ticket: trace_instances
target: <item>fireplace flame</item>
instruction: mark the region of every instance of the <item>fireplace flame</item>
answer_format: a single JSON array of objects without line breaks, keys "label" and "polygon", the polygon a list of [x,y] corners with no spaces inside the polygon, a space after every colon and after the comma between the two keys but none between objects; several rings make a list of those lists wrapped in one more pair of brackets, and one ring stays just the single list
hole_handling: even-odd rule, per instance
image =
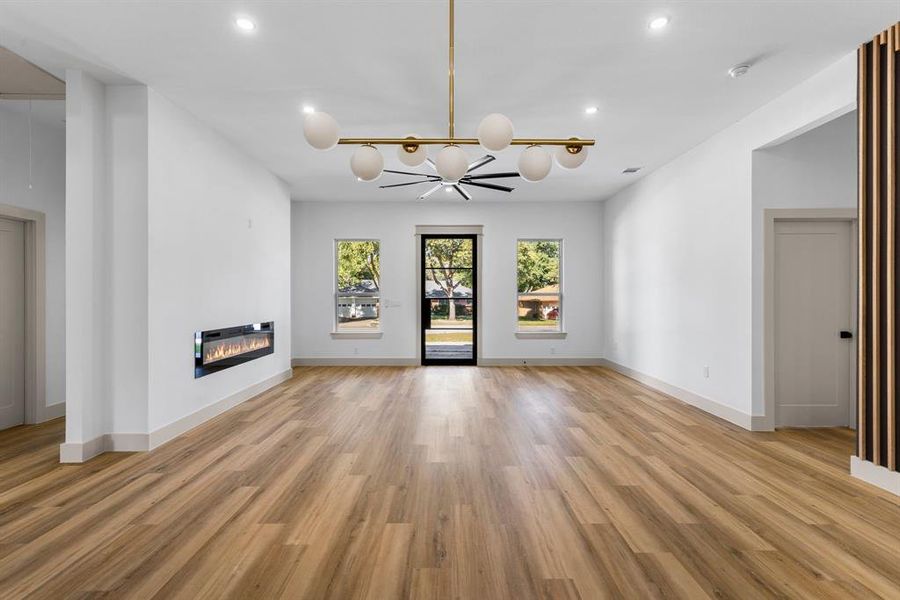
[{"label": "fireplace flame", "polygon": [[253,336],[245,336],[239,339],[235,338],[215,342],[206,344],[204,348],[203,365],[211,363],[250,352],[270,347],[270,337],[267,335],[255,335]]}]

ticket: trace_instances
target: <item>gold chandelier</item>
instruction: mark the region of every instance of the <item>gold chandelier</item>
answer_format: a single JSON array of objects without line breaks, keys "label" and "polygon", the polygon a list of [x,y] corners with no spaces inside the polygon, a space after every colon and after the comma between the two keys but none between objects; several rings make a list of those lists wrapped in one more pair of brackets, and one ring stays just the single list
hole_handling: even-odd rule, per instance
[{"label": "gold chandelier", "polygon": [[[515,138],[511,120],[499,113],[490,114],[481,121],[477,131],[477,137],[456,137],[454,117],[454,50],[455,19],[454,0],[449,0],[449,43],[448,136],[444,138],[411,136],[379,138],[369,137],[340,137],[338,123],[330,114],[317,111],[307,114],[304,124],[304,135],[308,143],[316,149],[327,150],[337,145],[359,145],[351,159],[351,169],[360,181],[374,181],[384,172],[422,177],[417,181],[380,187],[393,187],[423,183],[437,183],[436,187],[419,197],[424,198],[442,187],[452,187],[468,200],[470,196],[462,189],[463,184],[512,192],[512,188],[487,183],[481,180],[508,177],[521,177],[529,181],[538,181],[546,177],[552,166],[551,155],[542,147],[555,146],[557,163],[564,168],[573,169],[583,164],[587,155],[587,147],[596,144],[594,139],[568,138]],[[518,159],[518,172],[472,175],[471,172],[494,160],[494,156],[488,155],[470,164],[467,156],[460,146],[479,145],[491,152],[499,152],[510,146],[527,146]],[[414,167],[427,163],[436,174],[426,174],[384,169],[384,160],[378,149],[379,145],[398,145],[398,157],[403,164]],[[435,145],[444,146],[433,161],[428,157],[426,147]]]}]

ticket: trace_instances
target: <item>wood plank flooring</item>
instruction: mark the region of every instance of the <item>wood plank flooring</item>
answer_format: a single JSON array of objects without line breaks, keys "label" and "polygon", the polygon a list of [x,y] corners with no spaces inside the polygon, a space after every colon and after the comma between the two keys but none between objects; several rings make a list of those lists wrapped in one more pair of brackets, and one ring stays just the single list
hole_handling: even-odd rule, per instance
[{"label": "wood plank flooring", "polygon": [[900,598],[900,507],[896,498],[849,477],[848,460],[855,438],[849,429],[748,433],[605,369],[592,367],[540,368],[296,368],[294,378],[151,453],[103,455],[83,465],[58,465],[63,422],[0,432],[0,598],[468,598],[475,599],[580,598]]}]

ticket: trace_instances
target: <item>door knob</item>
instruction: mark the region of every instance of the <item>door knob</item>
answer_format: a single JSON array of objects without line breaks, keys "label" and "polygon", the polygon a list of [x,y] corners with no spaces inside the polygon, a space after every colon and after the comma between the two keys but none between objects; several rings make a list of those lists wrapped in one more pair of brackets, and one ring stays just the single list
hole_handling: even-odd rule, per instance
[{"label": "door knob", "polygon": [[853,337],[852,332],[844,330],[840,331],[840,338],[843,339],[850,339]]}]

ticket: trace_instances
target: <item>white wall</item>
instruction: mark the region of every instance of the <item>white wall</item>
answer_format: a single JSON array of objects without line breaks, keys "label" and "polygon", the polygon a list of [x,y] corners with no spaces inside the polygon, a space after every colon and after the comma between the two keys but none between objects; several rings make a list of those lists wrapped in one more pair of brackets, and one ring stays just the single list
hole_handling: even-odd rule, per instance
[{"label": "white wall", "polygon": [[147,430],[148,349],[147,345],[148,201],[147,183],[148,139],[148,89],[143,85],[106,86],[105,157],[106,193],[107,199],[104,230],[109,249],[106,264],[106,311],[100,329],[104,338],[104,370],[107,375],[107,385],[104,430],[108,432],[142,433]]},{"label": "white wall", "polygon": [[[276,177],[182,109],[150,89],[149,104],[149,331],[150,431],[154,431],[230,395],[290,368],[291,325],[290,296],[290,199],[286,186]],[[193,376],[193,331],[274,320],[276,333],[275,354],[195,380]]]},{"label": "white wall", "polygon": [[[761,397],[752,390],[753,374],[752,345],[752,267],[753,259],[751,174],[753,150],[810,129],[845,113],[855,107],[855,55],[850,55],[606,201],[604,205],[604,242],[608,293],[604,318],[607,359],[746,415],[762,413]],[[704,377],[703,366],[709,366],[709,378]]]},{"label": "white wall", "polygon": [[105,86],[79,70],[67,70],[66,133],[66,320],[66,444],[79,444],[95,439],[105,433],[104,419],[106,400],[104,339],[101,334],[106,310],[105,266],[108,250],[106,243],[105,142]]},{"label": "white wall", "polygon": [[[307,359],[415,359],[419,342],[419,326],[416,315],[420,279],[416,271],[417,249],[415,242],[415,225],[484,225],[481,306],[481,353],[484,359],[513,358],[601,358],[601,207],[597,202],[557,202],[537,203],[439,201],[435,202],[375,201],[362,203],[294,202],[292,212],[292,263],[293,357]],[[382,338],[365,340],[332,339],[334,302],[334,240],[342,238],[378,238],[381,242],[382,280]],[[516,240],[520,238],[560,238],[564,239],[563,310],[567,339],[530,340],[516,339]],[[387,301],[399,302],[400,306],[385,307]]]},{"label": "white wall", "polygon": [[[0,100],[0,203],[41,212],[45,215],[46,305],[46,356],[45,371],[46,387],[45,406],[50,410],[40,411],[43,416],[57,416],[64,413],[65,401],[65,147],[64,109],[62,101],[44,101],[55,106],[48,112],[59,113],[58,123],[46,117],[32,117],[31,174],[29,183],[29,166],[27,101]],[[38,101],[34,101],[35,112],[44,112]]]},{"label": "white wall", "polygon": [[752,255],[753,301],[752,333],[753,361],[753,407],[761,413],[764,399],[764,310],[764,210],[770,208],[857,208],[857,114],[855,110],[780,144],[754,151],[752,158],[752,228],[753,251]]}]

